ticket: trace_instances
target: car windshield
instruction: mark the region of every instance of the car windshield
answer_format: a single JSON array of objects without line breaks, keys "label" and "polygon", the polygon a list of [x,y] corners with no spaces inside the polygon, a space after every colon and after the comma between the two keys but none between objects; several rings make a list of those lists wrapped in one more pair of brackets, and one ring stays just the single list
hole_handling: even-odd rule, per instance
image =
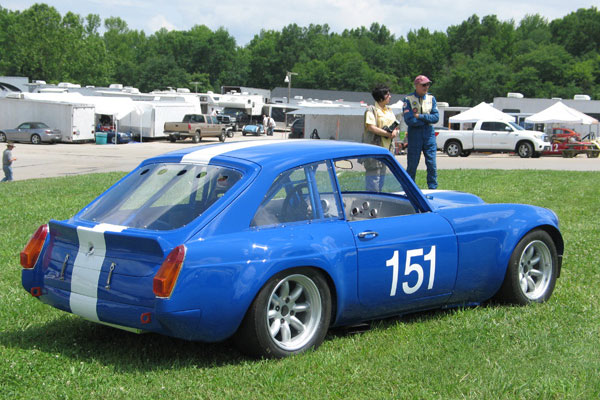
[{"label": "car windshield", "polygon": [[223,167],[211,165],[171,164],[160,163],[145,166],[129,176],[87,208],[83,210],[79,217],[84,220],[150,230],[170,230],[184,226],[201,215],[223,196],[241,179],[242,175],[239,171]]},{"label": "car windshield", "polygon": [[525,130],[525,129],[516,123],[513,122],[509,122],[509,124],[517,130]]}]

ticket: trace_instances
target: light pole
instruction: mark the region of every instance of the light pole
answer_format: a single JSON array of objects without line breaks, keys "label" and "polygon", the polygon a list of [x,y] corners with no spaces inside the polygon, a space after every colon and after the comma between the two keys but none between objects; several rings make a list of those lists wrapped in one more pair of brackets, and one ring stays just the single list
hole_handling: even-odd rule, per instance
[{"label": "light pole", "polygon": [[[287,102],[289,106],[291,94],[291,89],[292,75],[298,75],[298,73],[290,72],[291,71],[286,71],[286,76],[284,80],[285,83],[288,83],[288,91]],[[288,124],[287,119],[288,115],[286,110],[285,117],[285,126],[287,129]]]}]

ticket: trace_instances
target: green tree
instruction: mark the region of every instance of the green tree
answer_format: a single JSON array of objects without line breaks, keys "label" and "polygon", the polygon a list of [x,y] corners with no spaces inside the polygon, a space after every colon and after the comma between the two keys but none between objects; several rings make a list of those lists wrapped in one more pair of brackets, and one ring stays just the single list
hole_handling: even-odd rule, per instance
[{"label": "green tree", "polygon": [[180,88],[189,87],[192,80],[187,72],[183,68],[179,67],[173,59],[165,55],[158,55],[148,59],[139,67],[139,80],[138,86],[140,90],[147,92],[154,90],[162,90],[170,87],[175,88]]},{"label": "green tree", "polygon": [[146,61],[152,54],[144,51],[147,40],[144,33],[129,29],[126,22],[118,17],[111,17],[104,20],[106,30],[103,37],[108,56],[114,63],[114,67],[111,76],[113,83],[120,83],[128,86],[133,85],[137,85],[141,82],[138,73],[138,65]]},{"label": "green tree", "polygon": [[272,88],[275,86],[280,86],[285,76],[285,67],[280,64],[279,52],[277,46],[279,39],[281,33],[271,30],[269,31],[261,30],[260,34],[255,36],[248,45],[248,49],[250,54],[248,84],[253,87]]},{"label": "green tree", "polygon": [[581,56],[590,51],[600,52],[600,12],[595,6],[588,9],[579,9],[561,19],[556,19],[550,23],[550,29],[554,40],[565,48],[567,52],[575,56]]}]

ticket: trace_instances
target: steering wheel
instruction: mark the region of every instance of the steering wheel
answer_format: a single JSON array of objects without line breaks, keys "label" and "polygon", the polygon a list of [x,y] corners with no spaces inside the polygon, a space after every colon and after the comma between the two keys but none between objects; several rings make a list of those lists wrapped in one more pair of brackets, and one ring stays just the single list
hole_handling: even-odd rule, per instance
[{"label": "steering wheel", "polygon": [[301,183],[293,187],[291,191],[284,200],[282,208],[282,216],[285,222],[290,222],[306,220],[309,212],[309,206],[303,196],[302,189],[308,189],[307,183]]}]

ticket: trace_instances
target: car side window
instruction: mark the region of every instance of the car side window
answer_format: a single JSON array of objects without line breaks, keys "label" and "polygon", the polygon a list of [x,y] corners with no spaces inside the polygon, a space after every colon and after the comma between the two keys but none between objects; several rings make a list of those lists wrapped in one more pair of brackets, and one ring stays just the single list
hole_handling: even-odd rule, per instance
[{"label": "car side window", "polygon": [[509,125],[502,123],[498,123],[499,125],[499,129],[497,130],[508,132],[513,132],[513,130]]},{"label": "car side window", "polygon": [[298,167],[284,172],[277,177],[267,192],[251,223],[253,227],[314,220],[319,219],[336,219],[341,217],[341,208],[339,204],[337,192],[333,183],[333,169],[325,162],[321,162]]},{"label": "car side window", "polygon": [[494,129],[493,123],[491,122],[483,122],[481,125],[481,130],[488,131],[493,131]]},{"label": "car side window", "polygon": [[[390,217],[417,213],[417,209],[406,194],[408,193],[403,184],[382,159],[371,157],[355,158],[335,160],[335,170],[341,192],[343,209],[348,221]],[[381,188],[374,191],[374,187]]]}]

